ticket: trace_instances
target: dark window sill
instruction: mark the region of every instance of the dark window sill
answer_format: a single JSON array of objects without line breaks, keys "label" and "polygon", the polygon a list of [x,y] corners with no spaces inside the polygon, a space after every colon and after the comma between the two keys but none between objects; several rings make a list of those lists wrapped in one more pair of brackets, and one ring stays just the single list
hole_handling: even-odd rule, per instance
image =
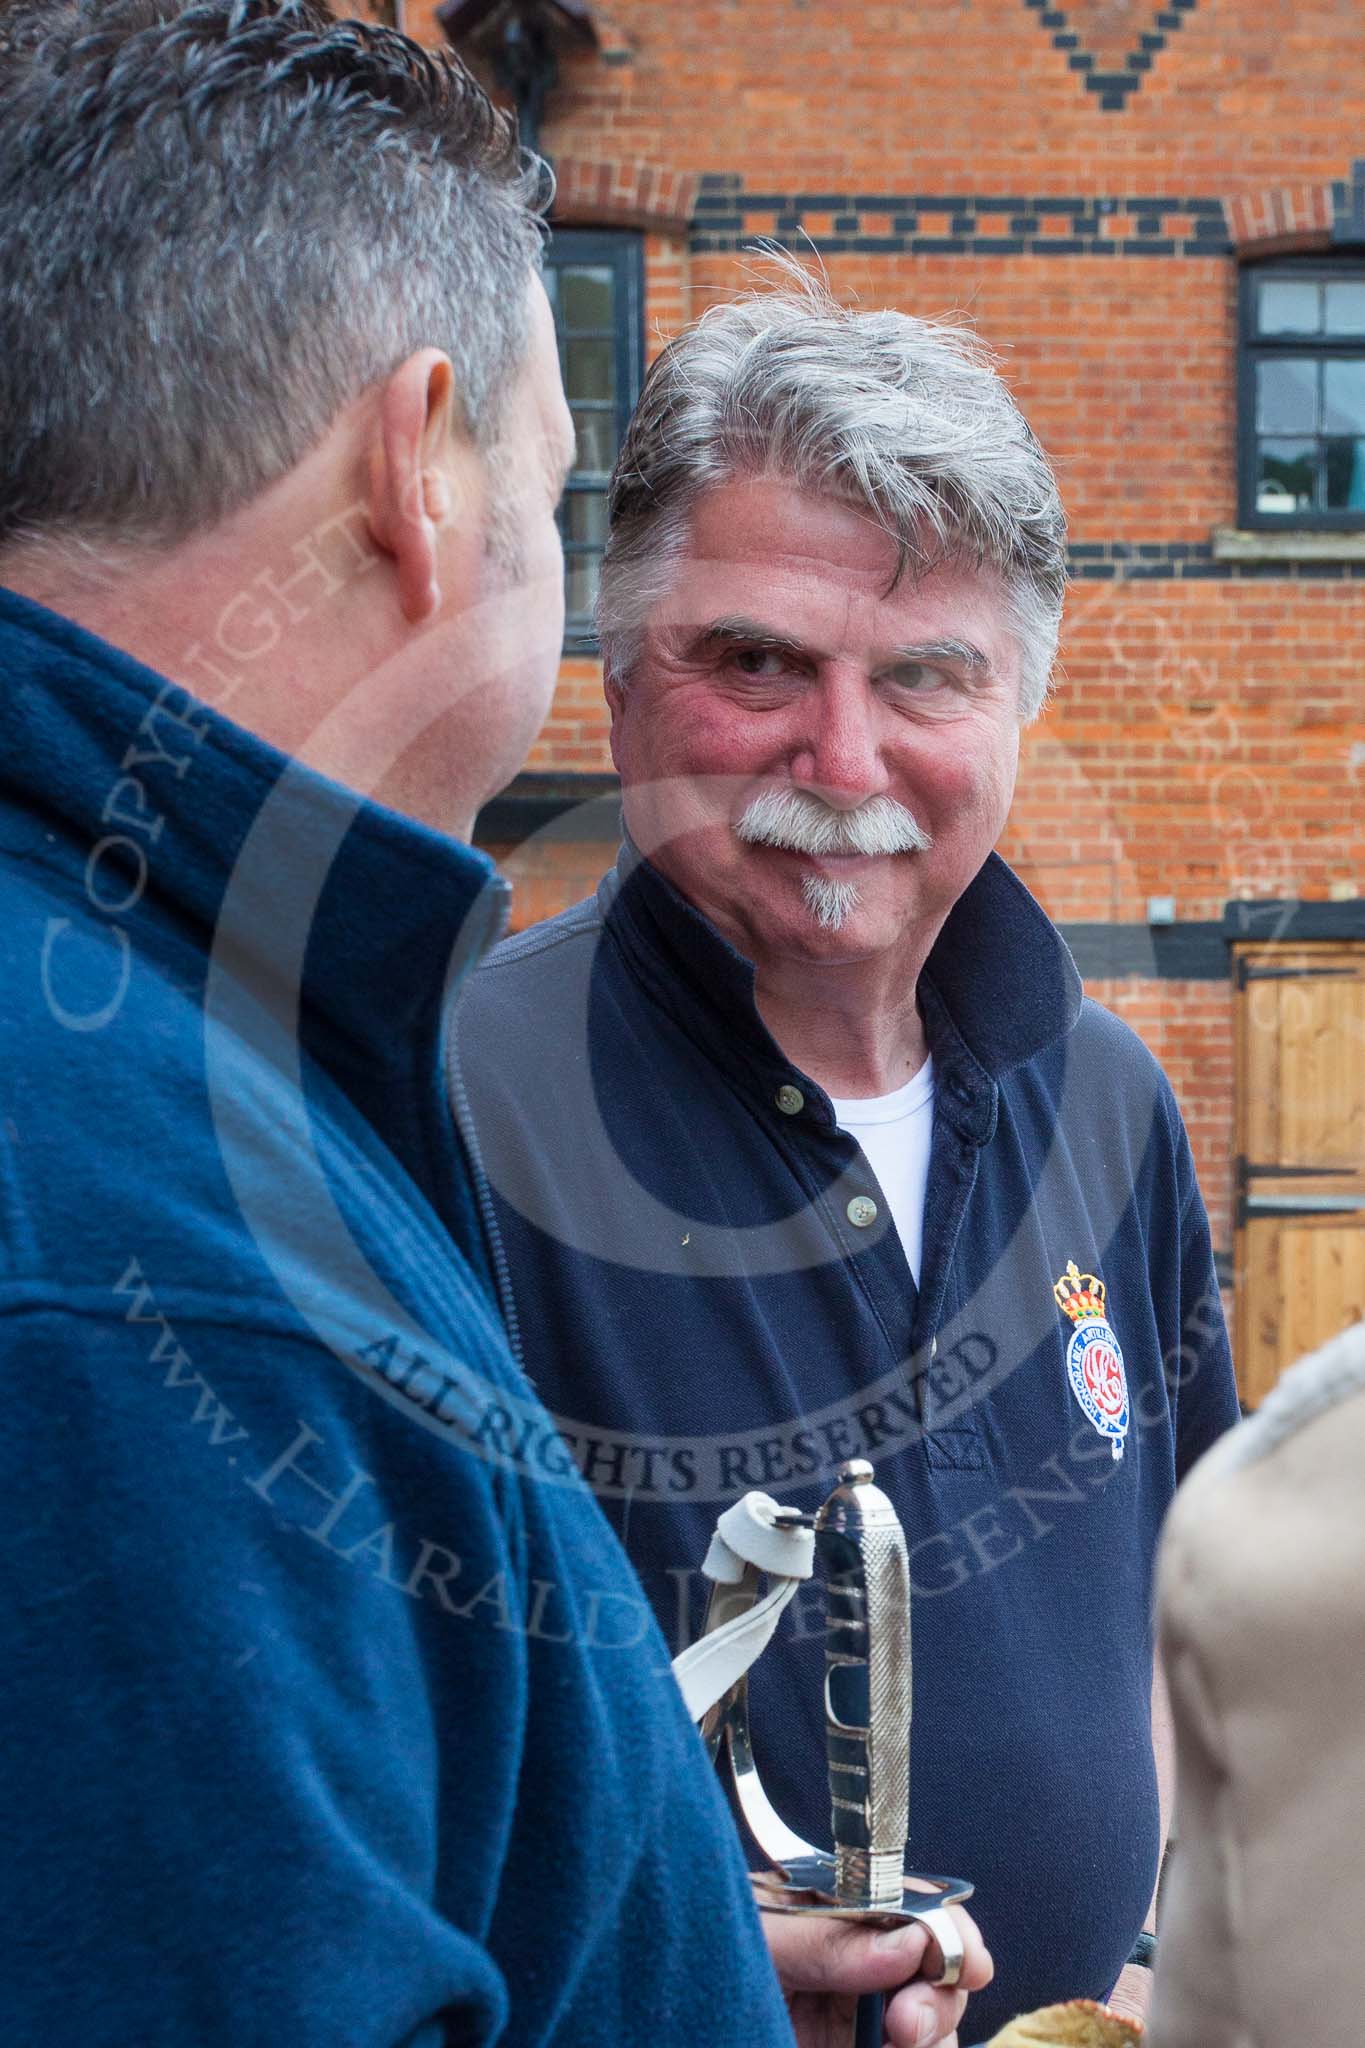
[{"label": "dark window sill", "polygon": [[618,778],[612,773],[523,772],[499,795],[482,808],[474,825],[474,844],[481,846],[514,846],[543,833],[555,841],[615,846],[620,835]]},{"label": "dark window sill", "polygon": [[1222,932],[1225,942],[1240,941],[1300,943],[1311,941],[1343,942],[1365,940],[1365,897],[1333,900],[1269,899],[1235,899],[1225,903]]}]

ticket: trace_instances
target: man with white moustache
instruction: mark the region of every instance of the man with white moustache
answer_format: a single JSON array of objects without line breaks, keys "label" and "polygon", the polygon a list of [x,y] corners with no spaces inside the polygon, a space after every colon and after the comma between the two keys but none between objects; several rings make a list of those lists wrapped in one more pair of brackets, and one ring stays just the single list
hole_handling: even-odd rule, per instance
[{"label": "man with white moustache", "polygon": [[[538,1455],[575,1458],[619,1528],[675,1650],[699,1626],[707,1536],[721,1506],[750,1487],[811,1509],[847,1457],[868,1457],[907,1529],[916,1609],[910,1854],[921,1869],[969,1876],[997,1977],[970,2006],[970,2039],[984,2040],[1013,2013],[1080,1995],[1143,2004],[1145,1943],[1164,1834],[1153,1731],[1152,1564],[1158,1529],[1179,1477],[1238,1412],[1207,1227],[1183,1125],[1164,1075],[1128,1028],[1086,1000],[1062,937],[994,851],[1012,802],[1021,730],[1046,701],[1066,584],[1064,518],[1048,460],[973,338],[896,312],[848,313],[812,284],[715,307],[665,350],[651,372],[614,476],[598,613],[626,844],[597,897],[500,948],[462,996],[452,1055],[452,1101],[488,1181],[505,1318],[560,1432]],[[819,1609],[797,1601],[752,1682],[757,1758],[774,1805],[807,1838],[829,1840]],[[489,1444],[536,1454],[493,1414]]]}]

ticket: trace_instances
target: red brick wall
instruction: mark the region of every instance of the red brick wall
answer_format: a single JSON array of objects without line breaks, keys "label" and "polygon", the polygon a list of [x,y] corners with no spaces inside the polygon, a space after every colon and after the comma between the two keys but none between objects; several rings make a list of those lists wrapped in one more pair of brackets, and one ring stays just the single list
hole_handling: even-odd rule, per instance
[{"label": "red brick wall", "polygon": [[1276,581],[1209,583],[1081,583],[1073,590],[1056,704],[1027,740],[1006,853],[1021,864],[1077,862],[1077,880],[1039,879],[1038,889],[1052,914],[1069,919],[1142,919],[1152,895],[1172,895],[1180,919],[1212,919],[1234,897],[1327,897],[1333,883],[1351,884],[1365,872],[1365,750],[1362,746],[1362,674],[1365,669],[1365,585]]},{"label": "red brick wall", "polygon": [[1232,1237],[1233,1187],[1229,1138],[1233,1108],[1232,997],[1230,986],[1204,981],[1126,979],[1089,981],[1088,993],[1135,1029],[1164,1067],[1183,1109],[1216,1244],[1225,1247]]},{"label": "red brick wall", "polygon": [[606,742],[607,714],[603,697],[600,661],[568,656],[562,663],[551,710],[526,765],[532,770],[553,769],[572,772],[611,772],[612,764]]},{"label": "red brick wall", "polygon": [[514,932],[559,913],[589,896],[614,860],[615,848],[557,840],[550,830],[543,838],[537,836],[516,846],[490,844],[487,848],[514,889],[510,927]]},{"label": "red brick wall", "polygon": [[[700,171],[744,169],[752,184],[771,190],[967,190],[1003,193],[1097,189],[1176,193],[1199,189],[1250,191],[1286,181],[1341,178],[1362,148],[1357,103],[1345,83],[1365,66],[1365,24],[1353,0],[1263,0],[1254,7],[1209,0],[1189,9],[1120,113],[1102,109],[1032,9],[1018,0],[940,0],[932,8],[827,0],[620,0],[594,11],[627,61],[608,65],[588,55],[571,59],[546,132],[550,149],[626,155]],[[1116,68],[1166,9],[1136,0],[1070,0],[1066,22],[1104,73]]]}]

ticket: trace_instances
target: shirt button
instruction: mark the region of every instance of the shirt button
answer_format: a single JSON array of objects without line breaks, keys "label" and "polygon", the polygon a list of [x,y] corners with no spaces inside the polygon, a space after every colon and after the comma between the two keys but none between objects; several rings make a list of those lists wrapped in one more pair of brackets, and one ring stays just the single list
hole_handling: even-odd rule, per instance
[{"label": "shirt button", "polygon": [[859,1195],[852,1198],[847,1205],[846,1212],[849,1222],[856,1228],[866,1228],[877,1219],[878,1211],[876,1201],[865,1195]]},{"label": "shirt button", "polygon": [[784,1084],[777,1090],[775,1098],[776,1106],[784,1115],[793,1116],[800,1114],[805,1106],[804,1093],[798,1088],[789,1084]]}]

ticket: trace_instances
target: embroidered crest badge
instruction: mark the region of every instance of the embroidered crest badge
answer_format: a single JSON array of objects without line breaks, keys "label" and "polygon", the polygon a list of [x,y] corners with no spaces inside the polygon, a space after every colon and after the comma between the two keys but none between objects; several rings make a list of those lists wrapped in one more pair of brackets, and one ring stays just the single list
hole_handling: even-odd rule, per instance
[{"label": "embroidered crest badge", "polygon": [[1085,1416],[1100,1434],[1108,1439],[1114,1460],[1122,1459],[1130,1420],[1130,1403],[1121,1348],[1105,1311],[1106,1289],[1103,1280],[1092,1274],[1082,1275],[1071,1260],[1053,1288],[1056,1301],[1074,1327],[1066,1352],[1066,1367],[1072,1391]]}]

